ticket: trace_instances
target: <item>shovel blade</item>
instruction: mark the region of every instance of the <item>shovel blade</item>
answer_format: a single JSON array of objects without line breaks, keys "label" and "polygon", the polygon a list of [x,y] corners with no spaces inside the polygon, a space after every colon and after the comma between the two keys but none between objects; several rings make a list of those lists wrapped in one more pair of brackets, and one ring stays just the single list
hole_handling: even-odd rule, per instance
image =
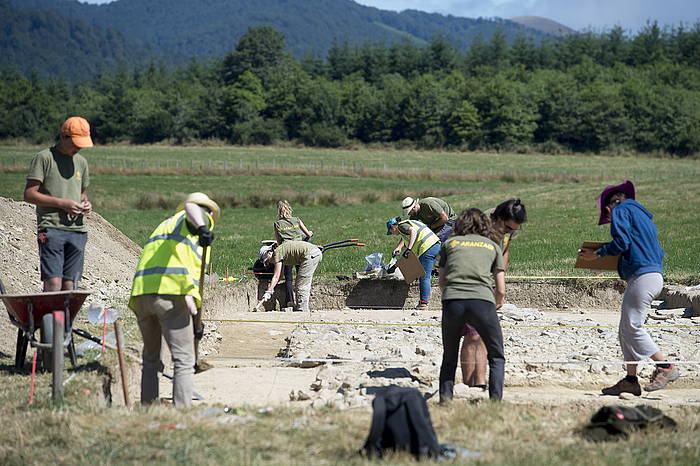
[{"label": "shovel blade", "polygon": [[200,360],[195,363],[195,374],[198,374],[206,371],[213,368],[213,366],[209,363],[203,360]]}]

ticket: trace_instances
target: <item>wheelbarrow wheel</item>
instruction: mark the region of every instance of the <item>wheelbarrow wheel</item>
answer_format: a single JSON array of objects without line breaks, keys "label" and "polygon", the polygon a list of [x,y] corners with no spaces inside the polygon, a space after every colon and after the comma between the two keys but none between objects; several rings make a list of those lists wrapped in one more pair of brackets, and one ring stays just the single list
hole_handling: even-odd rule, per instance
[{"label": "wheelbarrow wheel", "polygon": [[50,345],[46,348],[40,348],[39,353],[41,357],[41,367],[46,371],[51,372],[53,368],[52,353],[51,345],[53,345],[53,315],[50,313],[46,313],[42,318],[42,325],[40,331],[40,343]]}]

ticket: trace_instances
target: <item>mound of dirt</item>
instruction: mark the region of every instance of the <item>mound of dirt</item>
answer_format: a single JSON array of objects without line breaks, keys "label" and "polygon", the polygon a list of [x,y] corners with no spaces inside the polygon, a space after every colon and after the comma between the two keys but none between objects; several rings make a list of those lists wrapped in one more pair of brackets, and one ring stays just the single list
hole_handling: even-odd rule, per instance
[{"label": "mound of dirt", "polygon": [[[83,279],[78,288],[94,291],[88,301],[110,306],[119,305],[123,307],[130,291],[131,281],[140,253],[140,248],[133,242],[98,214],[93,212],[87,218],[88,238]],[[8,294],[20,294],[39,293],[42,289],[39,270],[39,264],[36,234],[36,222],[35,207],[30,204],[0,197],[0,277]],[[13,356],[15,349],[16,330],[7,317],[3,317],[0,326],[0,352]]]}]

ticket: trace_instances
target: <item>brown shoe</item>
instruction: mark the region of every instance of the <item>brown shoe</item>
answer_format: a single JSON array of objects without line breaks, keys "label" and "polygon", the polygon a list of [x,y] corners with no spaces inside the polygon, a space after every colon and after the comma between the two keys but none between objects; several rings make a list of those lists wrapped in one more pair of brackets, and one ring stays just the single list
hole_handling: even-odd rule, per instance
[{"label": "brown shoe", "polygon": [[624,378],[623,378],[614,385],[613,386],[602,389],[602,394],[605,395],[619,396],[622,393],[630,393],[636,396],[641,396],[641,387],[639,382],[631,382]]},{"label": "brown shoe", "polygon": [[419,302],[419,303],[415,309],[418,310],[426,310],[430,307],[429,306],[428,302]]},{"label": "brown shoe", "polygon": [[671,365],[671,367],[666,369],[667,368],[657,367],[653,373],[651,377],[650,383],[645,386],[645,391],[652,391],[659,390],[665,388],[667,384],[676,380],[679,378],[679,372],[676,366]]}]

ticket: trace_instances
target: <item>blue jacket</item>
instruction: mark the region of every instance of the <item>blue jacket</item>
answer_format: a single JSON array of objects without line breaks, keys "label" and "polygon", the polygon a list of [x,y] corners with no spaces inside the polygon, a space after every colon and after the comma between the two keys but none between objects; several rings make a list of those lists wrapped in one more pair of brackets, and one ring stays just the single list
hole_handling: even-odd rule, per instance
[{"label": "blue jacket", "polygon": [[628,280],[631,276],[655,272],[662,273],[662,261],[664,253],[658,240],[658,233],[652,220],[653,216],[645,207],[633,200],[627,199],[613,208],[611,216],[611,234],[614,239],[597,250],[599,256],[620,255],[618,266],[618,273],[623,280]]}]

